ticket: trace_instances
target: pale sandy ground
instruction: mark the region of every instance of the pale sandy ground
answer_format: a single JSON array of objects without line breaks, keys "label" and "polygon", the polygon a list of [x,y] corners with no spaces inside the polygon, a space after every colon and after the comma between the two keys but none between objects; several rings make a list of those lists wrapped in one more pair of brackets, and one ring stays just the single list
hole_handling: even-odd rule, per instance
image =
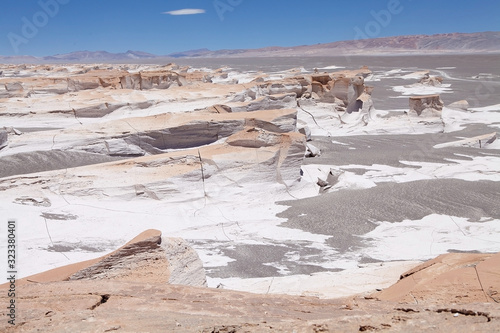
[{"label": "pale sandy ground", "polygon": [[61,332],[102,332],[106,331],[129,332],[319,332],[354,332],[358,331],[415,332],[427,330],[442,332],[492,332],[499,329],[499,307],[495,304],[487,303],[456,306],[446,305],[403,304],[355,298],[328,300],[306,297],[260,295],[226,290],[125,282],[120,283],[112,282],[79,281],[70,283],[54,283],[28,286],[23,290],[25,296],[18,304],[24,311],[21,320],[26,323],[17,328],[10,328],[3,324],[6,318],[2,316],[2,329],[6,332],[34,332],[38,331]]}]

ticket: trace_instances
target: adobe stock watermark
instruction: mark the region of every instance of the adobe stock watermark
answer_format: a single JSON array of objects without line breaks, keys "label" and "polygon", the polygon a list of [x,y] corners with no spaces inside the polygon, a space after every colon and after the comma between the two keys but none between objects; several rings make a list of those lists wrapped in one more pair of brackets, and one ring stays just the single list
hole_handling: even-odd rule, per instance
[{"label": "adobe stock watermark", "polygon": [[491,81],[483,81],[478,84],[474,90],[474,97],[467,99],[471,107],[479,107],[484,106],[482,102],[489,99],[493,96],[498,96],[500,88],[500,82]]},{"label": "adobe stock watermark", "polygon": [[374,19],[369,21],[364,25],[363,29],[358,26],[354,27],[355,35],[354,40],[374,38],[378,37],[381,33],[383,28],[387,27],[391,22],[393,17],[401,13],[404,8],[399,0],[389,0],[387,4],[386,9],[378,10],[380,11],[371,10],[370,14]]},{"label": "adobe stock watermark", "polygon": [[[385,9],[375,10],[371,10],[370,14],[373,19],[360,26],[357,25],[353,28],[354,32],[354,36],[352,39],[355,43],[355,48],[362,50],[366,45],[360,40],[375,38],[379,37],[383,31],[383,29],[389,26],[393,18],[403,12],[404,8],[400,0],[388,0]],[[352,53],[348,52],[342,51],[343,55],[350,64]],[[404,0],[409,2],[413,0]]]},{"label": "adobe stock watermark", "polygon": [[17,268],[18,261],[17,260],[17,240],[16,236],[17,236],[16,228],[17,224],[15,220],[11,219],[7,221],[7,225],[7,269],[6,274],[9,288],[7,292],[8,300],[7,313],[8,323],[11,325],[15,325],[16,317],[16,290]]},{"label": "adobe stock watermark", "polygon": [[41,0],[37,2],[41,9],[32,15],[31,19],[25,16],[21,17],[21,26],[20,33],[9,32],[7,36],[14,51],[17,55],[19,52],[19,48],[22,44],[26,44],[38,35],[39,31],[49,23],[50,19],[54,17],[59,13],[60,5],[68,4],[71,0]]},{"label": "adobe stock watermark", "polygon": [[243,3],[243,0],[213,0],[213,5],[218,15],[221,22],[224,21],[224,14],[229,11],[230,12],[234,11],[235,8]]}]

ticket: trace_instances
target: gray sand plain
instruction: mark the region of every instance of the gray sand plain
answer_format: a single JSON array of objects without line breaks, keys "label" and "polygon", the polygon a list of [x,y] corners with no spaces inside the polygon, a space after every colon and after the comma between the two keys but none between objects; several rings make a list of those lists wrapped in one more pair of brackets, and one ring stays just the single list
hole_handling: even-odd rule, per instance
[{"label": "gray sand plain", "polygon": [[114,157],[110,157],[106,155],[74,151],[50,150],[52,151],[39,151],[23,153],[0,157],[0,178],[18,175],[34,173],[46,171],[58,170],[102,163],[109,162],[119,159]]}]

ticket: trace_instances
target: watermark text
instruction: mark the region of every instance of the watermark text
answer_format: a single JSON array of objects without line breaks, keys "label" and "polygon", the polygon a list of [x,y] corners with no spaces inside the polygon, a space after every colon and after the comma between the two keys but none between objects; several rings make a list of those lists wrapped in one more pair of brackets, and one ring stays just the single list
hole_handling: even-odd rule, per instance
[{"label": "watermark text", "polygon": [[215,0],[214,2],[213,0],[213,5],[221,21],[224,21],[224,16],[226,12],[230,12],[234,11],[235,8],[243,3],[243,0]]},{"label": "watermark text", "polygon": [[59,13],[60,5],[68,4],[70,0],[39,0],[38,4],[41,9],[35,13],[29,18],[24,15],[21,19],[21,24],[20,33],[10,32],[6,35],[15,53],[18,54],[20,50],[20,45],[26,44],[38,35],[39,31],[49,23],[50,19],[55,17]]},{"label": "watermark text", "polygon": [[8,294],[7,294],[9,302],[7,308],[8,323],[15,326],[16,314],[16,280],[17,274],[16,263],[17,265],[16,256],[17,242],[16,235],[16,220],[9,220],[7,223],[7,280],[9,284]]}]

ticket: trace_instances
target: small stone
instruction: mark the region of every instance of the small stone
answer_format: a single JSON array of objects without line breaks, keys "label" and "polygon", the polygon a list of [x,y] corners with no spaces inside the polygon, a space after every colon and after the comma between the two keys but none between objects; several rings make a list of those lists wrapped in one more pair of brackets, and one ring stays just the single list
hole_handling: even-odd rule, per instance
[{"label": "small stone", "polygon": [[459,100],[461,101],[454,102],[449,105],[448,104],[448,108],[455,110],[463,111],[467,111],[469,107],[469,103],[465,100]]}]

